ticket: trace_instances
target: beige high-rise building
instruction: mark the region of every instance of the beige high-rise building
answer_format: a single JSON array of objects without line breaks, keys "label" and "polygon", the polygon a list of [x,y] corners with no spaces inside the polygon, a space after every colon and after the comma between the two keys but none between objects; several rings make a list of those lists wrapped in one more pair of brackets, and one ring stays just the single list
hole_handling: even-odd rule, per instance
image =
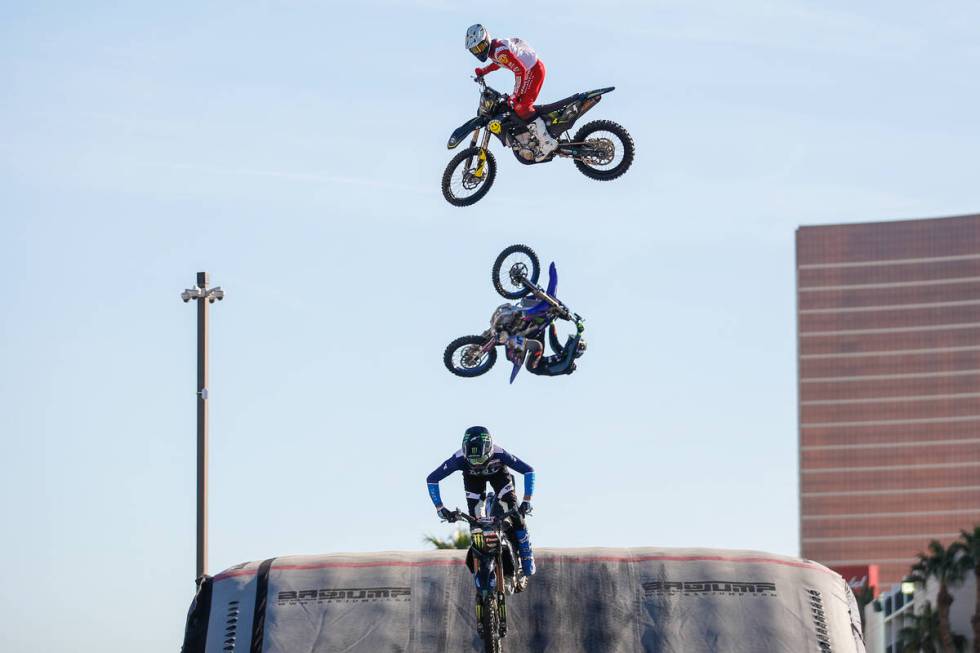
[{"label": "beige high-rise building", "polygon": [[932,538],[949,544],[960,531],[980,522],[980,216],[798,228],[796,233],[801,547],[803,556],[833,566],[879,563],[884,587],[906,575],[917,551],[923,550]]}]

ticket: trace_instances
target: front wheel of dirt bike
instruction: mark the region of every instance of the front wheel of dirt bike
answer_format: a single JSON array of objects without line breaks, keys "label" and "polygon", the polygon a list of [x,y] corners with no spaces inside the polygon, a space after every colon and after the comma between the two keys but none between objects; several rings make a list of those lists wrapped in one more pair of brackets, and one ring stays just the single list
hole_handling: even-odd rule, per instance
[{"label": "front wheel of dirt bike", "polygon": [[479,147],[470,147],[461,151],[450,161],[445,170],[442,179],[442,189],[444,197],[450,204],[460,207],[472,205],[481,199],[490,189],[495,179],[496,169],[496,162],[492,153]]},{"label": "front wheel of dirt bike", "polygon": [[473,335],[457,338],[448,345],[444,353],[444,363],[448,370],[458,376],[467,378],[479,376],[485,373],[495,364],[497,356],[496,349],[492,348],[485,352],[481,353],[483,345],[487,343],[487,338]]},{"label": "front wheel of dirt bike", "polygon": [[623,175],[632,164],[635,152],[635,145],[631,136],[624,127],[614,122],[605,120],[597,120],[586,124],[575,135],[574,142],[587,144],[581,156],[575,158],[574,164],[584,175],[592,179],[603,181],[613,180]]},{"label": "front wheel of dirt bike", "polygon": [[528,246],[521,244],[516,244],[505,248],[495,259],[492,270],[492,280],[494,287],[502,297],[513,300],[522,298],[531,291],[521,282],[525,279],[535,285],[540,277],[540,264],[536,253]]},{"label": "front wheel of dirt bike", "polygon": [[499,634],[499,617],[498,606],[495,594],[490,593],[484,601],[482,609],[482,624],[484,647],[485,653],[501,653],[501,648]]}]

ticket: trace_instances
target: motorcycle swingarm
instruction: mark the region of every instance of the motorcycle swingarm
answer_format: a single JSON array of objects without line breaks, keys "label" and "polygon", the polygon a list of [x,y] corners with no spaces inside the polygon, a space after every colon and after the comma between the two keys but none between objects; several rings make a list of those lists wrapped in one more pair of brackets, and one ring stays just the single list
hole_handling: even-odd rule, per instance
[{"label": "motorcycle swingarm", "polygon": [[568,158],[579,159],[589,155],[594,151],[592,145],[586,142],[570,142],[566,143],[561,143],[556,153],[560,156]]}]

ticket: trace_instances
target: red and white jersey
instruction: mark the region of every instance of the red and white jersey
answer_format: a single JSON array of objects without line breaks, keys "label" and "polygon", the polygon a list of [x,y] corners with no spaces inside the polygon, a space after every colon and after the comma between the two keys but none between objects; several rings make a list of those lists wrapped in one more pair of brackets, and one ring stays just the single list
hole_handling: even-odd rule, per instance
[{"label": "red and white jersey", "polygon": [[522,39],[515,37],[491,41],[488,57],[491,61],[486,67],[474,69],[477,76],[481,76],[503,67],[511,71],[515,77],[515,84],[511,99],[511,105],[520,117],[526,119],[533,114],[533,105],[539,93],[545,77],[544,63],[540,60],[532,47]]},{"label": "red and white jersey", "polygon": [[516,74],[523,74],[537,63],[538,58],[534,49],[526,41],[516,37],[505,39],[495,40],[491,45],[490,59],[496,63],[509,69]]}]

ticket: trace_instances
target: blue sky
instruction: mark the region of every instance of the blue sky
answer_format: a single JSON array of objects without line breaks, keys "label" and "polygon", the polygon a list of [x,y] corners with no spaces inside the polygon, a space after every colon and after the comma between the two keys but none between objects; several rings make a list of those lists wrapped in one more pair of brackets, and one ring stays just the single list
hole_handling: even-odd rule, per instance
[{"label": "blue sky", "polygon": [[[4,294],[0,319],[0,401],[6,574],[0,598],[2,650],[174,651],[179,644],[194,571],[194,310],[177,299],[202,268],[229,294],[212,312],[211,571],[247,560],[294,553],[422,548],[421,533],[441,532],[424,489],[424,475],[454,450],[464,427],[480,422],[539,471],[532,535],[537,546],[616,545],[715,546],[794,554],[798,551],[793,233],[797,225],[962,214],[980,209],[975,157],[980,145],[976,4],[745,2],[541,2],[462,10],[453,2],[367,2],[355,6],[295,1],[244,3],[8,3],[0,9],[0,262]],[[586,179],[567,162],[526,169],[498,148],[498,181],[488,197],[470,210],[449,207],[438,192],[449,132],[473,114],[477,97],[462,33],[475,20],[530,41],[548,66],[544,101],[598,86],[617,86],[590,115],[626,124],[638,142],[635,166],[623,179],[603,185]],[[512,242],[526,242],[559,267],[559,295],[586,318],[589,352],[571,378],[522,377],[508,387],[504,365],[479,379],[457,380],[442,368],[441,350],[455,336],[481,331],[499,300],[487,282],[494,254]],[[458,478],[443,483],[443,496],[462,502]],[[505,91],[512,81],[502,70],[489,83]]]}]

